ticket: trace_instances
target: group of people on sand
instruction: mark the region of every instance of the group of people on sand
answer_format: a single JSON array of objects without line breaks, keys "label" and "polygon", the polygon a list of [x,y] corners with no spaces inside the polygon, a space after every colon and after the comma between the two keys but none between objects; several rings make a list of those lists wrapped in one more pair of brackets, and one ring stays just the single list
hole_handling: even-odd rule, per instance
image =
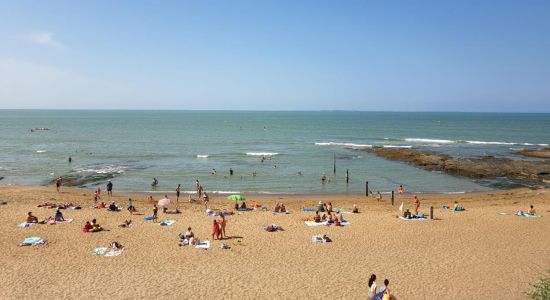
[{"label": "group of people on sand", "polygon": [[[341,212],[337,212],[337,213],[333,210],[333,206],[331,202],[325,203],[320,201],[315,212],[313,219],[313,221],[317,223],[326,222],[335,226],[343,226],[342,223],[345,222],[344,218]],[[358,214],[358,209],[356,205],[354,205],[354,210]],[[319,213],[322,212],[322,215]]]},{"label": "group of people on sand", "polygon": [[369,279],[368,284],[368,293],[367,295],[368,299],[373,300],[388,300],[392,299],[392,297],[388,285],[389,287],[389,280],[387,279],[384,280],[384,285],[378,289],[376,282],[376,275],[372,274]]},{"label": "group of people on sand", "polygon": [[242,201],[240,205],[239,204],[238,202],[235,202],[234,209],[237,210],[247,210],[247,206],[245,202],[246,201]]},{"label": "group of people on sand", "polygon": [[83,232],[98,232],[104,230],[97,222],[94,218],[91,222],[87,221],[82,229]]},{"label": "group of people on sand", "polygon": [[287,211],[285,205],[283,203],[279,203],[280,202],[276,203],[276,204],[273,209],[273,212],[278,213],[286,213]]},{"label": "group of people on sand", "polygon": [[226,226],[227,222],[223,214],[220,214],[218,219],[213,220],[212,233],[212,239],[216,240],[216,239],[220,240],[226,238],[227,238],[226,231]]},{"label": "group of people on sand", "polygon": [[72,203],[65,204],[63,203],[59,203],[45,202],[45,203],[37,205],[37,207],[43,208],[47,208],[70,209],[81,209],[81,207]]}]

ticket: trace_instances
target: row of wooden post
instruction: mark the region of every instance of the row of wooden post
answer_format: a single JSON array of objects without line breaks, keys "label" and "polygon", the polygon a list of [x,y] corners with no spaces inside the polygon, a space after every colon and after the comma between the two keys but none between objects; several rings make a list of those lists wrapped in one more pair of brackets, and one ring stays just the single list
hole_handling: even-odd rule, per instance
[{"label": "row of wooden post", "polygon": [[[366,187],[366,192],[365,196],[368,197],[369,195],[369,183],[367,180],[365,185]],[[393,190],[391,192],[391,205],[394,206],[394,202],[395,194]],[[430,206],[430,219],[434,219],[433,206]]]}]

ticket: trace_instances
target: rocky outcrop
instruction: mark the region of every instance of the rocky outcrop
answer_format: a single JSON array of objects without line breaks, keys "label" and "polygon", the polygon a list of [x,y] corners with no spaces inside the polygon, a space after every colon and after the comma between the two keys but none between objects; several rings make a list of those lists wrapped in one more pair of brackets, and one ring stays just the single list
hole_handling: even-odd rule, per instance
[{"label": "rocky outcrop", "polygon": [[454,158],[449,155],[412,149],[398,149],[374,147],[362,150],[387,159],[405,162],[429,171],[442,171],[454,175],[480,179],[485,178],[505,178],[539,184],[550,184],[550,161],[536,161],[514,160],[506,158],[499,158],[491,156],[486,156],[478,158]]},{"label": "rocky outcrop", "polygon": [[515,152],[515,154],[519,154],[525,156],[539,158],[550,159],[550,148],[546,148],[544,149],[530,149],[532,150],[527,149]]}]

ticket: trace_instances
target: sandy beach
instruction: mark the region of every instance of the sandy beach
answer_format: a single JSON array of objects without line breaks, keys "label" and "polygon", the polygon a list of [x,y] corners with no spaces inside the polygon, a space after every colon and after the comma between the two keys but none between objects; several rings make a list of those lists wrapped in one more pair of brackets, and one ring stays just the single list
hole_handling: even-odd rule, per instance
[{"label": "sandy beach", "polygon": [[[307,298],[366,299],[368,277],[376,273],[378,287],[386,277],[390,282],[389,286],[396,299],[525,299],[535,281],[550,269],[550,190],[532,190],[522,189],[498,192],[448,195],[418,195],[421,200],[420,212],[428,214],[430,206],[434,206],[436,220],[406,221],[396,218],[401,200],[411,209],[413,196],[409,194],[398,197],[392,207],[388,196],[381,202],[363,195],[247,195],[247,205],[260,202],[272,207],[275,202],[284,202],[291,214],[276,215],[269,211],[240,212],[228,217],[227,233],[230,238],[213,242],[209,251],[178,246],[178,235],[190,225],[199,239],[210,239],[213,217],[206,216],[204,205],[180,201],[181,214],[164,215],[159,211],[160,220],[173,219],[176,223],[168,227],[143,220],[144,216],[151,214],[153,203],[147,202],[147,194],[123,194],[115,192],[113,200],[125,209],[128,196],[135,200],[138,211],[145,214],[130,216],[128,211],[114,212],[91,208],[93,192],[82,189],[64,189],[58,194],[53,187],[25,186],[1,186],[0,199],[9,203],[0,206],[0,264],[2,268],[0,299],[39,298],[103,298],[126,299],[160,297],[168,299],[195,298],[298,299]],[[320,200],[333,203],[334,207],[349,210],[356,203],[362,213],[344,215],[352,224],[345,227],[309,227],[304,224],[303,218],[314,216],[312,212],[302,212],[303,207],[312,207]],[[74,219],[70,224],[36,225],[26,228],[17,227],[31,210],[40,220],[54,214],[55,210],[36,207],[43,202],[73,203],[82,206],[81,210],[63,210],[64,217]],[[126,247],[124,253],[117,257],[93,256],[94,247],[108,246],[111,241],[117,241]],[[233,203],[222,196],[214,196],[210,202],[212,209],[231,211]],[[96,233],[82,233],[82,225],[94,218],[107,230]],[[25,237],[37,236],[49,240],[47,245],[17,247]],[[513,215],[516,210],[527,210],[531,203],[542,217],[530,219]],[[317,244],[310,242],[313,234],[327,234],[333,243]],[[444,204],[451,205],[456,200],[467,209],[462,213],[440,208]],[[285,231],[269,233],[261,228],[268,224],[279,224]],[[117,227],[126,219],[131,219],[134,225],[128,229]],[[229,250],[219,249],[222,242],[232,246]]]}]

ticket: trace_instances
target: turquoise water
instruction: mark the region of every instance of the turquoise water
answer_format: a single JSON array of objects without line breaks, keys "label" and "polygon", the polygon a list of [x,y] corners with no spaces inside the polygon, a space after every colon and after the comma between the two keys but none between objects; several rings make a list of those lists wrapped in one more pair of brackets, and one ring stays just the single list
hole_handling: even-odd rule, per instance
[{"label": "turquoise water", "polygon": [[[408,191],[445,193],[489,190],[502,182],[488,181],[478,182],[435,172],[429,172],[401,163],[381,159],[357,149],[374,145],[390,147],[411,147],[443,152],[462,157],[489,155],[523,158],[513,155],[512,151],[527,148],[540,148],[550,143],[550,114],[425,113],[351,112],[146,111],[90,111],[0,110],[0,176],[5,177],[0,184],[45,184],[60,175],[77,174],[85,176],[113,174],[114,190],[135,191],[150,191],[152,178],[156,177],[160,184],[156,192],[172,191],[179,182],[184,190],[193,191],[195,179],[199,179],[207,191],[238,192],[307,193],[364,193],[366,180],[374,191],[387,192],[402,183]],[[88,187],[105,186],[105,179],[84,184]],[[323,172],[330,178],[330,182],[324,185],[319,182]],[[351,183],[345,184],[345,169],[349,169]],[[336,155],[336,174],[333,174],[333,159]],[[70,155],[74,159],[70,165],[66,160]],[[234,169],[235,175],[229,176],[229,168]],[[30,128],[49,128],[32,132]],[[217,175],[210,175],[213,168],[217,169]],[[262,153],[266,159],[261,163]]]}]

